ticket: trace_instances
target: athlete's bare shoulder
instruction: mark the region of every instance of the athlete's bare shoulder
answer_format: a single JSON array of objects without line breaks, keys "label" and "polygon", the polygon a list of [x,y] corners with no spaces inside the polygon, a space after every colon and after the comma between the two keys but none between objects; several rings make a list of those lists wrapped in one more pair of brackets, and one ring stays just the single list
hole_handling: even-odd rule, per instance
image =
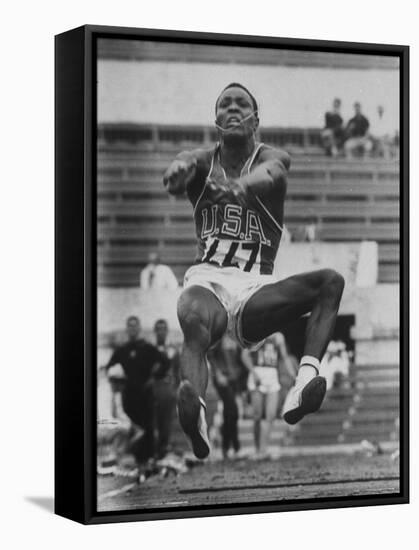
[{"label": "athlete's bare shoulder", "polygon": [[257,158],[257,164],[273,160],[278,161],[283,167],[286,174],[289,171],[291,163],[291,158],[289,154],[285,151],[281,149],[277,148],[264,144],[263,143]]}]

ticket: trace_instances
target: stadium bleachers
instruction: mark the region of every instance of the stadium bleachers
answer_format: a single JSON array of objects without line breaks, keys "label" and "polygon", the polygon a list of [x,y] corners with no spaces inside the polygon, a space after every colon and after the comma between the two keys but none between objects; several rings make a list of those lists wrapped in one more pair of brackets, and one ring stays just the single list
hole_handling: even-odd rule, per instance
[{"label": "stadium bleachers", "polygon": [[322,408],[317,414],[305,417],[291,433],[291,443],[297,445],[354,443],[366,440],[373,442],[396,441],[399,437],[398,429],[399,415],[399,365],[372,365],[362,366],[352,366],[350,377],[343,388],[333,388],[329,390]]},{"label": "stadium bleachers", "polygon": [[[391,442],[396,443],[399,439],[399,369],[397,365],[385,365],[363,366],[352,366],[350,377],[343,388],[329,390],[320,411],[315,414],[306,416],[296,427],[290,427],[282,420],[275,422],[270,444],[272,449],[293,446],[317,447],[321,445],[360,444],[365,440],[373,445]],[[250,450],[253,446],[253,421],[249,418],[245,418],[240,421],[240,440],[243,447]]]},{"label": "stadium bleachers", "polygon": [[[168,196],[162,184],[162,175],[175,154],[180,150],[209,144],[215,137],[211,128],[194,127],[187,128],[123,125],[106,125],[99,129],[97,178],[98,262],[98,285],[113,286],[137,286],[139,272],[146,262],[148,251],[159,251],[163,262],[171,265],[179,281],[194,258],[196,241],[191,208],[185,197],[176,198]],[[261,129],[261,139],[268,143],[279,145],[294,153],[285,208],[285,223],[291,232],[296,231],[310,220],[316,220],[319,239],[325,241],[347,241],[376,240],[379,244],[379,282],[397,282],[399,278],[399,161],[366,160],[360,159],[350,162],[341,159],[334,161],[322,156],[319,147],[319,130],[309,129]]]}]

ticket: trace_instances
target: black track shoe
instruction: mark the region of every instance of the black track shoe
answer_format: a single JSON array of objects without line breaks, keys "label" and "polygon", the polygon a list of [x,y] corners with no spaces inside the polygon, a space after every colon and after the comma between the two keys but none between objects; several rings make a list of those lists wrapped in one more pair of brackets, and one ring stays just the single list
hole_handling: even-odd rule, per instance
[{"label": "black track shoe", "polygon": [[188,380],[181,383],[178,393],[177,407],[179,420],[182,428],[188,438],[190,439],[194,455],[199,459],[203,459],[207,458],[210,452],[210,446],[207,431],[207,426],[205,416],[205,406]]},{"label": "black track shoe", "polygon": [[290,390],[286,398],[283,409],[283,419],[289,424],[293,425],[297,423],[306,415],[318,411],[323,401],[326,391],[326,378],[319,376],[315,376],[312,380],[305,385],[302,389],[295,386]]}]

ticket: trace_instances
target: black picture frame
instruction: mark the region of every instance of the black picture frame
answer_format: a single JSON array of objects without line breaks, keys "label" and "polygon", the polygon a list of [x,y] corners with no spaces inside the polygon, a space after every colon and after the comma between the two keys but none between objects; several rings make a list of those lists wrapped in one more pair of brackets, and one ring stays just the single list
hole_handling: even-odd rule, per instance
[{"label": "black picture frame", "polygon": [[[181,518],[361,506],[409,503],[409,223],[408,216],[409,192],[409,46],[281,38],[97,26],[87,25],[58,35],[55,39],[55,208],[55,286],[56,290],[55,315],[56,322],[55,345],[55,513],[85,524]],[[399,57],[400,63],[400,351],[400,494],[299,500],[295,501],[159,509],[154,511],[97,512],[96,507],[96,306],[96,224],[97,218],[95,194],[96,170],[96,76],[97,41],[101,38],[132,39],[234,46],[280,48]]]}]

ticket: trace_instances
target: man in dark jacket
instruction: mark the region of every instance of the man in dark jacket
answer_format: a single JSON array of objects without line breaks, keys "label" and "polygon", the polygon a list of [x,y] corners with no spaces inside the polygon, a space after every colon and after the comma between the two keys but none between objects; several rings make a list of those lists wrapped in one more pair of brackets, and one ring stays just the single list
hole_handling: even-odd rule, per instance
[{"label": "man in dark jacket", "polygon": [[344,145],[345,155],[349,158],[353,158],[358,152],[360,156],[370,153],[372,146],[372,142],[368,133],[369,127],[370,125],[368,120],[361,112],[361,106],[359,102],[354,102],[355,116],[350,119],[346,128],[346,140]]},{"label": "man in dark jacket", "polygon": [[122,388],[122,406],[124,411],[134,425],[140,427],[144,432],[141,438],[136,440],[131,450],[139,464],[154,456],[154,432],[153,373],[166,364],[167,358],[157,350],[157,348],[140,337],[141,326],[138,317],[130,316],[126,321],[127,342],[121,346],[115,349],[106,367],[108,371],[113,366],[118,364],[122,367],[125,378]]}]

